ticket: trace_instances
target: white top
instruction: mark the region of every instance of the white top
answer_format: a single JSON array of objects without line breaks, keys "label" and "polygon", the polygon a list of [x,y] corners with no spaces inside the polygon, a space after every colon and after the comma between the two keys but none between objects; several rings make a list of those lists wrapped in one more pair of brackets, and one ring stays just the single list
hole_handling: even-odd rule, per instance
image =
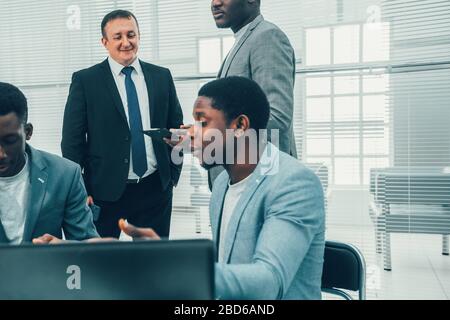
[{"label": "white top", "polygon": [[252,21],[251,21],[240,29],[235,33],[234,32],[235,41],[235,45],[237,44],[246,32],[248,29]]},{"label": "white top", "polygon": [[229,186],[225,196],[223,207],[220,227],[219,242],[219,249],[218,262],[224,262],[224,246],[226,238],[228,226],[231,217],[241,196],[247,185],[251,174],[249,176],[238,183],[231,185],[229,181]]},{"label": "white top", "polygon": [[23,239],[24,229],[29,203],[30,188],[31,188],[29,176],[29,163],[27,154],[25,154],[26,158],[26,162],[24,167],[17,175],[10,177],[0,177],[0,220],[6,235],[11,244],[20,244]]},{"label": "white top", "polygon": [[[130,66],[134,68],[131,76],[136,88],[140,110],[143,130],[149,130],[151,127],[149,101],[149,97],[144,75],[138,58]],[[129,124],[129,119],[128,104],[126,92],[125,81],[126,76],[121,72],[124,66],[120,64],[110,57],[109,56],[108,60],[115,82],[119,92],[128,122]],[[143,178],[155,172],[157,167],[157,162],[151,139],[149,136],[144,135],[147,159],[148,169],[146,173],[141,177]],[[139,177],[134,173],[131,150],[130,148],[130,162],[128,179],[138,179]]]},{"label": "white top", "polygon": [[[234,34],[235,41],[225,60],[224,65],[225,65],[230,57],[231,54],[235,49],[237,45],[248,29],[251,23],[250,21],[248,24],[244,26]],[[254,21],[253,19],[252,23]]]}]

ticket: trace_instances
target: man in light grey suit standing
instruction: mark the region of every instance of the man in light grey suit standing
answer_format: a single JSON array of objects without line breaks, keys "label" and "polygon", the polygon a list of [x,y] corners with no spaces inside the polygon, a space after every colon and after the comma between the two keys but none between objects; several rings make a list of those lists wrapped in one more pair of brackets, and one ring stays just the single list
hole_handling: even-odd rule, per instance
[{"label": "man in light grey suit standing", "polygon": [[32,239],[47,233],[62,237],[62,230],[67,240],[82,240],[99,237],[94,224],[91,210],[86,204],[86,193],[81,174],[81,169],[77,164],[57,156],[33,148],[26,143],[32,136],[33,128],[31,124],[27,122],[28,111],[26,98],[18,88],[10,84],[0,82],[0,244],[19,244],[31,242]]},{"label": "man in light grey suit standing", "polygon": [[[297,155],[293,127],[293,94],[295,78],[295,56],[294,51],[285,33],[275,25],[265,20],[260,12],[261,0],[212,0],[211,7],[213,17],[218,28],[231,28],[235,37],[235,43],[223,63],[217,78],[233,76],[242,76],[253,80],[258,83],[267,96],[271,107],[268,129],[278,129],[278,139],[273,135],[272,143],[278,144],[279,149],[297,158]],[[216,177],[224,170],[221,166],[209,170],[209,182],[211,187]]]}]

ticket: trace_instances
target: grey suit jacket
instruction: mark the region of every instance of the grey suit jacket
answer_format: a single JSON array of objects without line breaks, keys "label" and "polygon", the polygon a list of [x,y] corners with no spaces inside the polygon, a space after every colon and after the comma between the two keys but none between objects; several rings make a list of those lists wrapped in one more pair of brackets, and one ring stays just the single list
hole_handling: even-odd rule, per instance
[{"label": "grey suit jacket", "polygon": [[[324,198],[321,184],[317,176],[297,160],[279,150],[269,143],[258,165],[248,181],[229,220],[224,242],[224,263],[216,263],[216,293],[219,299],[320,299],[325,237],[325,225]],[[228,189],[229,177],[225,170],[218,177],[213,188],[210,204],[210,214],[213,238],[217,243],[220,236],[220,227],[225,196]]]},{"label": "grey suit jacket", "polygon": [[257,82],[261,87],[267,96],[271,107],[270,117],[268,125],[268,129],[279,129],[279,148],[280,150],[296,157],[296,150],[292,124],[293,118],[293,94],[295,78],[295,58],[294,51],[286,35],[275,25],[265,20],[262,16],[258,16],[254,21],[250,23],[249,27],[232,52],[230,52],[219,73],[219,78],[234,76],[240,76],[249,78]]},{"label": "grey suit jacket", "polygon": [[[61,238],[63,229],[66,240],[83,240],[99,236],[93,222],[92,212],[86,204],[87,194],[82,179],[80,167],[71,161],[27,146],[26,150],[30,160],[30,185],[31,189],[28,210],[26,217],[23,239],[23,243],[31,242],[32,239],[48,233]],[[0,244],[9,242],[5,234],[3,227],[0,222]]]},{"label": "grey suit jacket", "polygon": [[[267,21],[260,15],[255,20],[251,22],[246,32],[224,62],[219,72],[218,77],[240,76],[252,79],[259,84],[267,96],[271,107],[270,117],[267,128],[270,136],[270,129],[279,129],[279,149],[297,158],[297,154],[293,128],[294,89],[295,75],[295,56],[294,51],[286,35],[275,25]],[[210,187],[218,175],[222,171],[221,167],[215,167],[209,171]]]}]

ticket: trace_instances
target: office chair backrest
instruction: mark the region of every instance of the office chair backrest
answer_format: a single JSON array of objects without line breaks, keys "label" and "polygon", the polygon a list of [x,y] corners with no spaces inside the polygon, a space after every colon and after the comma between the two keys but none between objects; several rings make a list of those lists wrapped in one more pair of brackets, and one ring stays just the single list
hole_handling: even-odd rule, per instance
[{"label": "office chair backrest", "polygon": [[358,291],[360,300],[365,300],[365,262],[363,256],[357,248],[351,245],[343,243],[330,241],[326,241],[325,247],[322,280],[322,291],[339,295],[349,300],[353,298],[341,289],[354,291]]}]

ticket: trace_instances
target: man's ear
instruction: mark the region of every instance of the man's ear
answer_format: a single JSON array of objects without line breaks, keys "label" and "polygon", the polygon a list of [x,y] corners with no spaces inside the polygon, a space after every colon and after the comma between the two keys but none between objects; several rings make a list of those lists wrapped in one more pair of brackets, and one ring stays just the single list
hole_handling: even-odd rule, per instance
[{"label": "man's ear", "polygon": [[24,128],[25,132],[25,136],[26,140],[30,140],[33,133],[33,125],[30,123],[26,123],[28,124],[25,124]]},{"label": "man's ear", "polygon": [[103,38],[102,36],[101,41],[104,47],[106,47],[107,41],[107,40],[104,36]]},{"label": "man's ear", "polygon": [[245,115],[240,115],[238,119],[239,128],[243,129],[241,130],[246,130],[250,129],[250,119]]},{"label": "man's ear", "polygon": [[250,128],[250,121],[248,117],[248,116],[241,114],[243,115],[240,115],[230,122],[229,129],[242,129],[246,130]]}]

